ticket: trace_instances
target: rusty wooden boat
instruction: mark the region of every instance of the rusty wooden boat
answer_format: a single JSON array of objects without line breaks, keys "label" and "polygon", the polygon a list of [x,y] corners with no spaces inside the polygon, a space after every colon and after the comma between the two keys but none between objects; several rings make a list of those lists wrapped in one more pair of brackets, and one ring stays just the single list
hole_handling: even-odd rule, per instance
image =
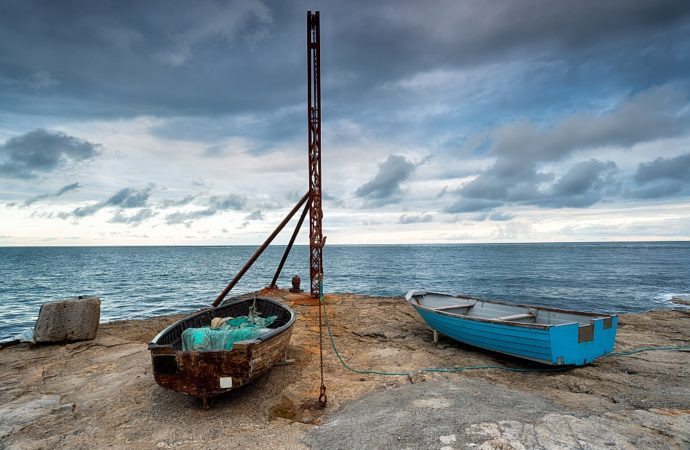
[{"label": "rusty wooden boat", "polygon": [[[262,297],[247,299],[230,299],[219,306],[196,313],[173,324],[163,330],[149,343],[148,348],[151,353],[154,378],[159,385],[165,388],[200,398],[206,409],[209,398],[245,385],[271,369],[275,363],[284,357],[290,339],[295,318],[295,314],[293,310],[276,300]],[[235,342],[232,350],[208,351],[182,351],[182,334],[186,329],[209,326],[214,317],[236,317],[249,315],[251,307],[263,317],[278,316],[269,327],[270,331],[257,339]]]}]

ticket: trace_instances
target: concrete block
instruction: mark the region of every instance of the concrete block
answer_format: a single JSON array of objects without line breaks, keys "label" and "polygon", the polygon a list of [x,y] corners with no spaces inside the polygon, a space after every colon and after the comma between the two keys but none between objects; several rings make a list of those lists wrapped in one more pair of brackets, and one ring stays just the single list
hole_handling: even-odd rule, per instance
[{"label": "concrete block", "polygon": [[40,309],[38,318],[34,328],[34,339],[35,343],[89,340],[95,338],[97,332],[100,316],[100,299],[94,296],[80,296],[80,297],[44,303]]}]

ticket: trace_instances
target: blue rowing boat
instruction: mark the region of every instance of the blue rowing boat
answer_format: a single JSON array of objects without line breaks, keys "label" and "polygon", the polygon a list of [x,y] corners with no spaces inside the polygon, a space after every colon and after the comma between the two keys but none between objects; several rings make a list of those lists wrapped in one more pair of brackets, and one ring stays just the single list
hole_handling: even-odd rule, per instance
[{"label": "blue rowing boat", "polygon": [[585,365],[597,358],[613,351],[618,315],[611,315],[520,305],[496,301],[489,301],[468,296],[456,296],[447,294],[412,290],[405,297],[434,332],[435,341],[438,333],[473,346],[550,365]]}]

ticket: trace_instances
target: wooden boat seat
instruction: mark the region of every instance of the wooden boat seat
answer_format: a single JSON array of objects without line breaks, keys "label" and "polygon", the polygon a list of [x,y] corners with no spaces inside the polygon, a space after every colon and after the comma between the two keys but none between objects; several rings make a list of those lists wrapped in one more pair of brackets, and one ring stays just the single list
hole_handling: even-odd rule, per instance
[{"label": "wooden boat seat", "polygon": [[532,312],[527,312],[529,313],[524,313],[505,316],[495,318],[497,319],[495,320],[505,321],[509,321],[527,319],[534,319],[536,318],[536,314]]},{"label": "wooden boat seat", "polygon": [[458,305],[449,306],[445,307],[433,308],[433,310],[438,311],[446,311],[456,309],[465,308],[469,308],[474,306],[476,302],[468,302],[470,303],[456,304]]}]

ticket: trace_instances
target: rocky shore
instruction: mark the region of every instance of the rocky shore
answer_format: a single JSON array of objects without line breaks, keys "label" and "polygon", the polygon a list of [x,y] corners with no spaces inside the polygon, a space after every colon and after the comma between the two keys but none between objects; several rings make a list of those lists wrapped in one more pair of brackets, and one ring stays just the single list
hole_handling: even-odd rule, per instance
[{"label": "rocky shore", "polygon": [[[142,448],[485,448],[690,448],[690,353],[685,351],[657,351],[601,358],[589,366],[553,373],[519,373],[488,369],[456,373],[429,373],[400,376],[365,375],[345,370],[335,356],[328,341],[324,341],[325,380],[329,403],[325,409],[318,408],[319,374],[317,309],[308,297],[277,290],[270,292],[292,306],[299,313],[287,357],[295,363],[278,366],[251,385],[212,400],[210,410],[203,410],[199,400],[159,388],[153,380],[146,343],[177,316],[101,324],[95,340],[61,345],[11,346],[0,350],[0,448]],[[401,298],[375,298],[346,294],[328,295],[327,306],[336,343],[345,361],[353,368],[405,372],[422,367],[452,367],[496,364],[525,368],[535,365],[469,347],[444,338],[434,345],[430,330]],[[680,309],[621,315],[616,343],[617,352],[641,347],[690,346],[690,309]]]}]

